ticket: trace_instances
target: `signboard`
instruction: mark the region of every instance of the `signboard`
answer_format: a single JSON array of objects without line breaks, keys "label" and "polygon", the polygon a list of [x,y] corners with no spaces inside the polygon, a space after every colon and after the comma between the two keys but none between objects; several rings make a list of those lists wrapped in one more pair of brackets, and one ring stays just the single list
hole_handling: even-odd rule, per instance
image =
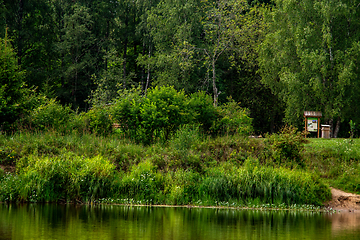
[{"label": "signboard", "polygon": [[307,130],[310,132],[317,132],[318,130],[318,118],[313,118],[309,117],[308,119],[307,117]]}]

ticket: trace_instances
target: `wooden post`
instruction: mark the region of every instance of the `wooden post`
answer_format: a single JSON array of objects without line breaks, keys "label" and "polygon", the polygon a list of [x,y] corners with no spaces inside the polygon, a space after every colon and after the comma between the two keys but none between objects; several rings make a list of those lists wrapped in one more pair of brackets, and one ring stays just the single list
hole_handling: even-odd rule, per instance
[{"label": "wooden post", "polygon": [[305,133],[305,139],[307,135],[307,118],[305,115],[305,131],[306,135]]}]

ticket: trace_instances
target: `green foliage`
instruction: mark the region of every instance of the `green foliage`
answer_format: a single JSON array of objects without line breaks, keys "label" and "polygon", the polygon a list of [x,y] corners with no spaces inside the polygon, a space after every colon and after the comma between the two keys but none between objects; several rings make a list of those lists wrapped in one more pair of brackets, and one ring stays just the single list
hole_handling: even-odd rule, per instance
[{"label": "green foliage", "polygon": [[5,176],[1,179],[0,180],[0,201],[4,202],[2,201],[14,202],[19,200],[19,190],[22,183],[21,179],[16,175],[10,174],[5,174]]},{"label": "green foliage", "polygon": [[24,97],[28,91],[25,84],[24,80],[25,72],[21,70],[19,66],[17,65],[17,61],[15,53],[11,47],[11,43],[6,39],[4,40],[0,38],[0,120],[0,130],[8,130],[10,126],[19,116],[23,107],[23,103],[26,99]]},{"label": "green foliage", "polygon": [[129,173],[124,176],[121,182],[121,186],[119,191],[119,195],[124,197],[131,198],[138,200],[145,200],[149,204],[157,203],[161,195],[164,188],[164,179],[162,175],[158,172],[156,170],[153,164],[149,161],[144,161],[136,165],[134,165]]},{"label": "green foliage", "polygon": [[353,138],[354,136],[354,134],[356,130],[356,123],[351,120],[350,121],[349,123],[350,127],[350,138]]},{"label": "green foliage", "polygon": [[162,87],[157,87],[148,90],[146,97],[142,97],[139,89],[126,90],[120,93],[120,96],[111,107],[111,113],[114,121],[118,123],[125,136],[138,142],[146,144],[152,143],[158,141],[165,141],[170,139],[171,135],[175,133],[182,124],[200,124],[204,130],[209,130],[217,115],[216,110],[211,104],[209,96],[202,92],[195,93],[189,97],[182,91],[177,91],[172,87],[164,86]]},{"label": "green foliage", "polygon": [[186,165],[188,164],[189,156],[191,149],[193,149],[195,145],[199,144],[200,140],[199,126],[182,125],[173,136],[169,142],[169,146],[178,154],[176,154]]},{"label": "green foliage", "polygon": [[[260,47],[259,62],[263,82],[286,103],[286,121],[291,124],[300,125],[304,110],[309,109],[322,111],[325,120],[342,121],[347,118],[357,118],[359,109],[353,104],[358,101],[359,84],[357,80],[359,75],[359,70],[353,66],[358,66],[359,46],[359,33],[353,30],[359,27],[358,3],[351,1],[343,0],[333,1],[321,0],[317,1],[307,0],[299,2],[288,0],[276,0],[274,3],[276,7],[272,8],[266,20],[269,24],[269,31]],[[346,34],[352,32],[354,34]]]},{"label": "green foliage", "polygon": [[173,172],[169,172],[167,179],[166,185],[167,195],[167,200],[169,204],[183,205],[195,202],[199,199],[199,184],[201,180],[201,175],[198,173],[190,169],[185,170],[181,169],[176,170],[178,171]]},{"label": "green foliage", "polygon": [[190,122],[192,117],[190,114],[187,102],[187,97],[183,91],[177,91],[172,87],[157,87],[148,90],[147,95],[141,107],[141,124],[145,132],[145,143],[151,142],[154,139],[161,139],[168,140],[172,133],[176,131],[181,124],[185,124]]},{"label": "green foliage", "polygon": [[141,90],[138,86],[138,88],[132,88],[129,90],[125,89],[119,92],[119,96],[112,105],[110,109],[112,118],[114,122],[120,125],[120,130],[127,138],[135,140],[139,142],[141,139],[140,135],[142,130],[141,125],[141,111],[140,111],[143,100],[143,98],[141,95]]},{"label": "green foliage", "polygon": [[3,145],[5,146],[0,145],[0,164],[3,165],[14,165],[15,162],[18,157],[18,155],[14,149],[12,149],[12,147]]},{"label": "green foliage", "polygon": [[195,118],[194,120],[196,124],[200,124],[201,127],[205,133],[206,133],[210,132],[211,128],[218,117],[219,113],[218,114],[217,108],[214,107],[211,97],[203,91],[199,91],[190,95],[190,99],[188,101],[188,106],[190,110],[191,111],[192,111],[191,115]]},{"label": "green foliage", "polygon": [[296,127],[290,126],[286,126],[279,132],[281,133],[273,134],[269,135],[265,140],[265,144],[267,149],[264,152],[269,151],[268,155],[266,155],[266,161],[272,161],[278,164],[290,164],[294,163],[303,166],[304,164],[301,155],[304,150],[304,144],[306,141],[303,133],[297,131]]},{"label": "green foliage", "polygon": [[31,111],[25,121],[30,129],[37,130],[53,129],[53,130],[61,132],[65,131],[68,126],[69,119],[73,117],[74,113],[70,107],[62,105],[54,99],[48,99],[43,99],[43,103]]},{"label": "green foliage", "polygon": [[[17,170],[14,174],[6,173],[0,181],[0,201],[32,201],[36,202],[57,201],[92,201],[103,198],[123,199],[125,203],[165,204],[225,205],[232,202],[240,206],[251,206],[254,202],[280,204],[312,204],[319,205],[330,197],[328,188],[315,174],[297,170],[290,170],[276,166],[262,166],[256,157],[261,149],[262,140],[227,136],[215,139],[205,139],[197,138],[198,128],[183,125],[173,137],[168,147],[159,145],[142,146],[123,141],[113,136],[89,135],[63,135],[55,133],[25,133],[9,136],[0,136],[0,145],[7,155],[10,151],[17,160],[16,166]],[[182,155],[178,152],[184,151],[187,163],[177,164]],[[341,176],[345,168],[340,168],[337,174]],[[357,170],[350,172],[349,176],[355,176]]]},{"label": "green foliage", "polygon": [[223,135],[226,134],[231,134],[248,135],[253,131],[252,126],[252,119],[248,115],[247,109],[244,109],[239,106],[240,105],[230,98],[227,103],[219,107],[219,113],[220,117],[215,124],[214,128],[215,132]]},{"label": "green foliage", "polygon": [[[115,166],[106,159],[99,155],[91,158],[87,158],[83,156],[78,156],[64,152],[60,157],[41,157],[33,155],[21,159],[17,164],[17,177],[21,183],[14,189],[18,196],[18,200],[34,202],[45,202],[63,200],[63,201],[74,200],[90,201],[96,198],[104,196],[109,193],[111,179]],[[7,187],[3,187],[0,191],[5,195],[1,196],[7,200],[12,198]],[[11,184],[14,180],[11,176],[3,180],[4,186]]]},{"label": "green foliage", "polygon": [[310,143],[305,145],[305,151],[303,157],[308,169],[316,173],[332,186],[346,191],[360,193],[359,184],[360,169],[359,165],[360,157],[360,144],[359,139],[352,138],[354,139],[310,139]]},{"label": "green foliage", "polygon": [[1,181],[4,176],[5,176],[5,172],[4,172],[3,168],[0,167],[0,183]]},{"label": "green foliage", "polygon": [[104,134],[104,135],[108,134],[112,132],[112,126],[113,122],[110,115],[109,110],[107,106],[102,106],[104,107],[95,107],[88,111],[84,116],[86,123],[87,128],[90,132],[98,134]]}]

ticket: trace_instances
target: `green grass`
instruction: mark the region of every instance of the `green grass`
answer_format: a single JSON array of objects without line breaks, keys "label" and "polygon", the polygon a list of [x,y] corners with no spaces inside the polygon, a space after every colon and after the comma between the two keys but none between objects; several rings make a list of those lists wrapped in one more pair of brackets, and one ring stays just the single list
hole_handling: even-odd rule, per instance
[{"label": "green grass", "polygon": [[304,159],[305,159],[308,170],[313,172],[323,178],[323,180],[333,187],[347,191],[360,194],[360,139],[310,139],[309,143],[305,145],[305,151],[303,155]]},{"label": "green grass", "polygon": [[[136,144],[118,135],[103,136],[87,134],[60,135],[54,132],[36,133],[18,133],[8,136],[0,134],[0,165],[11,165],[16,167],[16,173],[1,174],[0,199],[15,201],[93,201],[97,199],[133,199],[127,200],[152,204],[173,204],[222,205],[231,204],[239,206],[270,204],[280,205],[309,204],[319,205],[329,197],[329,189],[324,183],[347,191],[356,192],[360,191],[359,139],[309,139],[301,155],[303,165],[298,165],[290,159],[283,159],[279,162],[271,162],[268,143],[262,139],[252,139],[235,135],[214,138],[201,136],[193,129],[183,129],[168,142],[144,146]],[[98,158],[104,160],[100,165],[110,164],[111,173],[104,178],[87,169],[92,160]],[[55,186],[59,189],[54,193],[50,192]],[[60,188],[55,182],[62,183]],[[73,179],[81,179],[85,181],[77,181]],[[196,135],[193,139],[188,137]]]}]

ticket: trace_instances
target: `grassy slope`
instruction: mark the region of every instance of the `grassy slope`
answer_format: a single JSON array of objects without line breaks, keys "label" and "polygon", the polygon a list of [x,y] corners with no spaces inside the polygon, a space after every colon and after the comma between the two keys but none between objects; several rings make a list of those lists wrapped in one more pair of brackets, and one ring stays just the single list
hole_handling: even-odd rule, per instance
[{"label": "grassy slope", "polygon": [[317,174],[326,182],[331,186],[347,191],[360,194],[360,139],[310,139],[309,143],[305,145],[305,151],[303,155],[308,170]]},{"label": "grassy slope", "polygon": [[[252,139],[236,137],[222,137],[214,139],[207,138],[203,139],[199,138],[189,142],[179,141],[172,141],[166,145],[158,144],[147,146],[136,145],[115,135],[108,137],[89,135],[81,135],[62,136],[55,133],[37,134],[22,133],[11,136],[0,135],[0,160],[2,165],[15,165],[16,161],[24,163],[24,159],[35,158],[42,160],[50,158],[58,158],[69,153],[91,159],[99,155],[115,164],[118,173],[126,174],[121,176],[123,180],[121,187],[136,184],[130,180],[141,170],[147,171],[144,166],[154,170],[154,177],[158,173],[162,174],[159,181],[172,182],[167,185],[162,183],[161,188],[164,194],[170,194],[172,199],[169,203],[186,203],[187,199],[184,194],[184,183],[180,183],[182,172],[177,172],[180,170],[193,173],[203,177],[203,185],[219,181],[219,186],[210,186],[215,189],[221,185],[221,181],[226,181],[230,177],[219,178],[218,173],[224,171],[230,165],[240,169],[246,169],[243,164],[258,158],[262,162],[264,146],[264,139]],[[329,140],[321,139],[311,139],[305,146],[305,150],[302,156],[305,163],[304,170],[320,177],[330,185],[347,191],[359,193],[359,178],[360,168],[358,163],[360,154],[360,139],[333,139]],[[280,175],[288,170],[281,170],[279,165],[270,164]],[[257,174],[268,174],[268,168],[262,168]],[[240,181],[234,174],[230,176],[232,182]],[[206,191],[205,198],[210,198],[211,191]],[[139,163],[150,163],[150,167],[145,165],[138,167]],[[263,186],[264,192],[269,186]],[[210,204],[216,200],[208,200]],[[94,173],[86,172],[90,176]],[[295,166],[289,164],[290,168]],[[219,195],[218,199],[224,197]],[[254,195],[252,202],[256,199]],[[224,191],[225,195],[229,193]],[[261,168],[258,164],[256,167]]]}]

